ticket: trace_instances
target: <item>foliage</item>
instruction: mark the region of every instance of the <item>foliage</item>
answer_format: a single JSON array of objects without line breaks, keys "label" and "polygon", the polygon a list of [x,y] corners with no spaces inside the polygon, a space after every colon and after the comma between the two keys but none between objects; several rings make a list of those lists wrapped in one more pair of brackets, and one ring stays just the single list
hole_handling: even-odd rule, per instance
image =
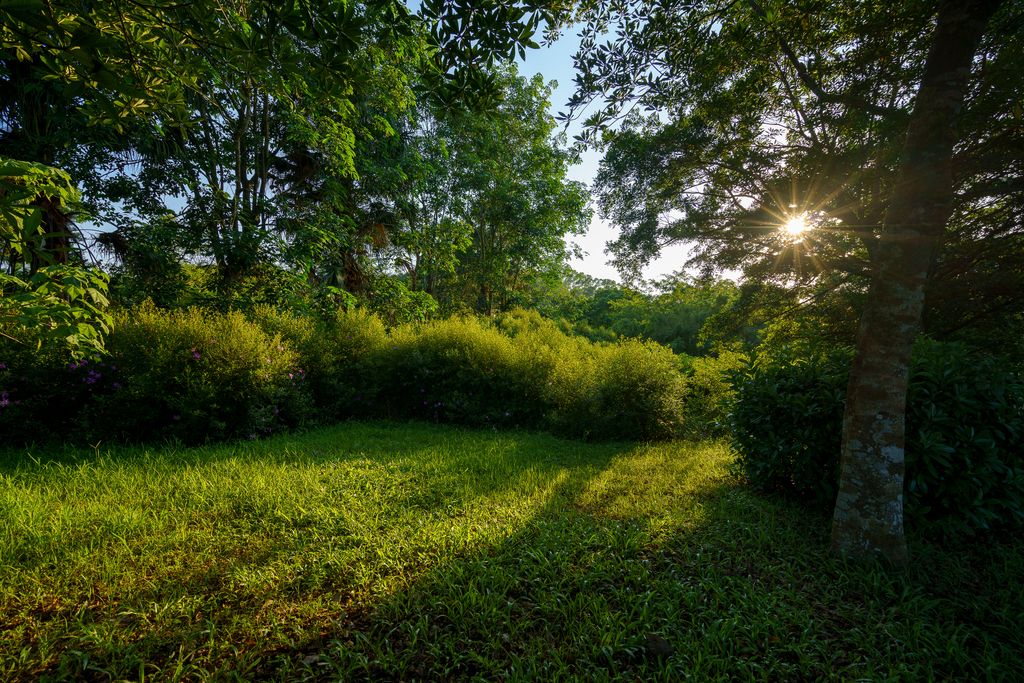
[{"label": "foliage", "polygon": [[1009,524],[1024,525],[1024,398],[1024,375],[1009,368],[1001,358],[978,354],[959,344],[941,344],[925,340],[916,347],[916,360],[909,391],[906,504],[911,523],[932,524],[944,534],[983,530]]},{"label": "foliage", "polygon": [[402,134],[400,150],[393,150],[403,174],[390,196],[377,201],[379,206],[395,203],[390,244],[380,251],[384,261],[407,276],[410,289],[428,291],[446,311],[471,310],[488,315],[527,303],[535,280],[559,272],[568,254],[564,236],[581,232],[589,221],[588,194],[584,185],[568,179],[567,172],[572,159],[549,111],[552,87],[539,76],[528,79],[518,75],[514,67],[495,68],[491,75],[501,99],[486,110],[444,111],[421,106],[411,127]]},{"label": "foliage", "polygon": [[[238,437],[255,437],[307,423],[359,416],[385,416],[479,425],[551,429],[568,436],[592,439],[667,439],[682,433],[685,384],[678,357],[657,343],[628,340],[601,345],[565,333],[535,312],[514,311],[494,321],[473,316],[399,325],[387,331],[380,317],[359,309],[341,311],[326,319],[257,305],[247,314],[194,309],[163,311],[149,303],[118,313],[115,330],[108,339],[109,358],[68,363],[67,355],[26,353],[0,348],[11,371],[0,379],[6,402],[0,418],[14,441],[73,439],[148,441],[171,438],[190,443]],[[704,433],[695,421],[692,432]]]},{"label": "foliage", "polygon": [[213,314],[196,309],[162,312],[149,305],[118,314],[115,333],[108,339],[109,361],[120,377],[117,391],[95,399],[84,406],[83,429],[90,438],[144,440],[171,438],[190,443],[234,437],[253,438],[299,424],[309,417],[311,408],[305,385],[306,369],[301,366],[298,355],[278,336],[270,336],[239,313]]},{"label": "foliage", "polygon": [[[356,3],[316,0],[277,3],[264,0],[205,0],[183,3],[89,3],[29,0],[0,8],[0,154],[65,168],[82,188],[96,221],[110,229],[98,239],[118,261],[119,290],[132,304],[150,295],[163,305],[193,304],[182,291],[182,261],[215,266],[218,304],[233,300],[255,270],[284,264],[315,287],[344,287],[359,294],[358,262],[364,255],[368,235],[381,225],[380,208],[394,207],[406,181],[382,151],[393,143],[418,94],[422,106],[450,112],[455,104],[494,105],[495,62],[531,44],[542,18],[554,19],[548,6],[519,2],[492,2],[485,11],[446,2],[425,3],[418,15],[396,0]],[[64,253],[75,255],[88,248],[87,241],[60,228]]]},{"label": "foliage", "polygon": [[574,357],[567,354],[559,357],[549,389],[554,407],[552,418],[556,431],[570,435],[598,439],[663,439],[679,434],[683,424],[682,400],[685,387],[678,360],[671,351],[652,342],[625,340],[613,345],[589,347],[590,353]]},{"label": "foliage", "polygon": [[827,532],[823,518],[739,488],[726,471],[733,454],[722,444],[582,444],[541,434],[394,423],[348,423],[306,433],[195,449],[160,447],[9,450],[0,454],[0,613],[11,627],[0,629],[0,678],[13,681],[46,678],[307,680],[734,680],[1015,679],[1024,648],[1018,616],[1024,611],[1024,550],[1018,537],[946,550],[912,536],[917,563],[906,572],[890,574],[823,555]]},{"label": "foliage", "polygon": [[[1001,359],[973,352],[963,345],[923,340],[916,346],[907,405],[907,452],[904,502],[908,524],[944,535],[980,532],[998,526],[1024,524],[1024,479],[1019,445],[1024,424],[1024,378]],[[842,353],[813,359],[755,361],[736,374],[736,399],[730,421],[733,440],[739,454],[739,468],[756,488],[788,494],[824,510],[834,503],[838,480],[838,446],[850,356]]]},{"label": "foliage", "polygon": [[381,367],[384,377],[381,398],[390,413],[396,416],[480,425],[501,425],[540,426],[544,408],[525,353],[505,335],[473,318],[455,318],[416,326],[406,326],[395,330],[381,360]]},{"label": "foliage", "polygon": [[850,356],[845,353],[817,363],[801,359],[793,359],[789,362],[759,363],[756,358],[734,375],[735,398],[729,418],[730,436],[738,454],[737,467],[754,488],[796,497],[823,511],[834,505],[838,487],[841,426]]},{"label": "foliage", "polygon": [[[937,4],[842,4],[812,16],[795,4],[776,1],[739,4],[710,1],[685,4],[593,2],[585,6],[583,36],[575,61],[580,75],[570,107],[573,117],[590,105],[583,136],[606,150],[595,187],[603,213],[623,230],[612,248],[619,266],[633,273],[665,244],[682,241],[693,245],[691,265],[712,269],[744,269],[748,280],[805,287],[824,279],[842,280],[854,298],[863,290],[899,163],[909,117],[929,47]],[[929,288],[926,332],[946,338],[966,326],[995,325],[1024,306],[1018,278],[1022,255],[1019,220],[1022,205],[1020,151],[1024,144],[1016,104],[1024,90],[1019,5],[1006,1],[983,40],[960,123],[954,174],[954,210]],[[825,222],[796,241],[779,230],[788,216],[806,212]]]},{"label": "foliage", "polygon": [[745,354],[734,351],[722,350],[716,356],[682,357],[685,380],[683,411],[685,417],[683,434],[691,438],[705,438],[727,434],[729,412],[733,404],[734,391],[732,379],[734,372],[744,365],[747,359]]},{"label": "foliage", "polygon": [[373,280],[367,293],[368,308],[378,315],[390,326],[414,322],[422,322],[432,317],[438,310],[437,301],[428,292],[411,290],[401,279],[381,275]]},{"label": "foliage", "polygon": [[279,311],[269,306],[258,306],[249,317],[271,337],[279,336],[297,355],[305,372],[303,382],[304,389],[309,392],[317,417],[326,422],[357,415],[371,415],[375,412],[381,379],[377,360],[387,341],[386,329],[379,318],[360,309],[343,310],[326,319]]},{"label": "foliage", "polygon": [[0,266],[7,272],[0,272],[0,335],[26,344],[29,337],[38,345],[53,344],[66,348],[74,357],[103,352],[103,335],[109,331],[112,318],[106,313],[108,277],[98,270],[56,261],[49,245],[54,236],[48,219],[50,213],[76,207],[79,198],[69,176],[64,172],[43,165],[0,158]]}]

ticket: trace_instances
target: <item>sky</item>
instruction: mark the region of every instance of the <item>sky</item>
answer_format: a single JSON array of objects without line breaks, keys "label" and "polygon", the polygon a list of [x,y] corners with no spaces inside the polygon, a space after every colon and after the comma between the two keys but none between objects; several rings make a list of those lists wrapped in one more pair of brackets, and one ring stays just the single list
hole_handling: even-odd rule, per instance
[{"label": "sky", "polygon": [[[573,90],[574,67],[572,57],[578,48],[579,37],[574,30],[568,29],[555,44],[527,51],[525,60],[517,59],[517,65],[521,74],[529,77],[539,73],[548,81],[555,80],[558,84],[552,96],[552,107],[555,113],[564,113]],[[608,264],[609,257],[605,252],[605,244],[618,236],[618,230],[599,216],[595,205],[595,211],[587,234],[566,240],[581,247],[586,255],[582,260],[575,259],[569,264],[576,270],[592,276],[621,281],[615,268]],[[661,256],[644,269],[643,275],[646,280],[658,279],[681,269],[686,259],[687,248],[681,244],[662,249]],[[592,149],[583,153],[581,161],[570,169],[570,178],[592,186],[600,161],[600,154]],[[578,122],[573,122],[567,131],[570,138],[579,130]]]}]

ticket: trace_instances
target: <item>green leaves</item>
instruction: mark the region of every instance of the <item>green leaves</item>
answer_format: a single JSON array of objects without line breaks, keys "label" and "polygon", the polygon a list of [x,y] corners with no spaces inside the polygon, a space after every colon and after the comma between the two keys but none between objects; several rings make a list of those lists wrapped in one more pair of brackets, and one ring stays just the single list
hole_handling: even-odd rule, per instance
[{"label": "green leaves", "polygon": [[75,359],[104,352],[104,335],[110,332],[113,320],[106,310],[109,304],[107,297],[109,277],[99,270],[67,265],[52,265],[41,268],[33,275],[26,279],[0,273],[0,287],[5,293],[0,299],[0,334],[22,342],[32,337],[38,345],[46,344],[63,348]]},{"label": "green leaves", "polygon": [[[79,195],[66,172],[39,164],[0,158],[0,252],[8,256],[10,271],[0,274],[0,334],[17,340],[34,334],[37,340],[65,348],[76,356],[103,351],[103,335],[110,330],[111,319],[105,311],[109,303],[107,297],[108,277],[99,270],[54,263],[54,254],[45,248],[45,241],[52,235],[43,224],[44,205],[65,212],[77,206]],[[24,264],[43,264],[32,271],[14,268],[19,260]]]}]

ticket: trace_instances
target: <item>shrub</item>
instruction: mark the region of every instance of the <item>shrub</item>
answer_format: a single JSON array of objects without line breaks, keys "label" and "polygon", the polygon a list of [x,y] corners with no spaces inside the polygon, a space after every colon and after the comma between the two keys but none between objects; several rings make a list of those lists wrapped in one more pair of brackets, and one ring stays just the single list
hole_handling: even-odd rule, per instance
[{"label": "shrub", "polygon": [[[1024,380],[999,360],[973,352],[961,345],[922,340],[915,348],[908,392],[906,446],[905,511],[908,525],[942,535],[974,532],[1002,524],[1024,523],[1024,458],[1020,446],[1024,432]],[[849,354],[836,354],[811,361],[749,365],[736,374],[736,399],[730,418],[731,436],[739,455],[738,466],[751,483],[759,489],[784,493],[825,510],[834,504],[838,483],[842,413],[849,368]]]},{"label": "shrub", "polygon": [[669,349],[652,342],[624,340],[612,346],[585,346],[582,353],[563,355],[555,367],[548,389],[548,395],[553,407],[550,419],[555,431],[571,436],[595,439],[659,439],[670,438],[680,433],[683,421],[682,400],[685,389],[677,358]]},{"label": "shrub", "polygon": [[252,437],[301,423],[309,416],[310,404],[304,385],[305,370],[298,364],[298,356],[278,335],[270,336],[239,313],[213,314],[196,309],[167,312],[145,305],[117,316],[114,333],[108,338],[109,362],[122,379],[118,390],[90,401],[84,412],[84,427],[90,439],[107,438],[137,440],[171,437],[189,443],[240,436]]},{"label": "shrub", "polygon": [[338,312],[326,321],[279,311],[269,307],[257,307],[250,316],[254,322],[271,335],[279,335],[298,353],[305,376],[305,385],[313,401],[318,419],[329,420],[374,414],[379,390],[379,376],[378,357],[387,342],[387,334],[381,320],[372,314],[356,309]]},{"label": "shrub", "polygon": [[598,348],[597,390],[595,400],[597,410],[589,435],[598,438],[626,438],[659,439],[670,438],[679,434],[683,424],[683,398],[685,387],[678,359],[669,348],[648,341],[624,340],[612,346]]},{"label": "shrub", "polygon": [[732,351],[721,351],[717,357],[683,357],[685,381],[684,403],[683,410],[685,416],[684,433],[691,438],[703,438],[720,436],[726,433],[728,429],[727,418],[734,394],[731,374],[742,367],[747,359],[745,354]]},{"label": "shrub", "polygon": [[930,526],[943,533],[956,533],[989,528],[1006,522],[1024,524],[1024,378],[1009,369],[1000,359],[975,353],[961,344],[943,344],[925,340],[915,348],[915,360],[908,393],[907,466],[906,507],[911,523]]},{"label": "shrub", "polygon": [[36,341],[30,334],[19,341],[3,338],[0,342],[0,431],[7,443],[24,443],[44,441],[73,432],[79,427],[82,407],[96,394],[110,391],[118,386],[113,371],[109,371],[104,360],[91,359],[74,360],[66,349],[44,344],[37,346]]},{"label": "shrub", "polygon": [[223,314],[195,309],[166,312],[146,304],[117,315],[106,358],[71,363],[59,356],[0,350],[0,424],[19,442],[44,437],[78,440],[140,440],[175,438],[187,443],[266,434],[315,420],[328,421],[350,416],[401,417],[479,425],[548,428],[569,436],[596,439],[660,439],[680,434],[685,387],[677,356],[653,342],[626,341],[599,345],[561,331],[556,324],[532,312],[517,311],[493,321],[469,317],[401,326],[388,333],[378,316],[360,311],[341,312],[327,322],[256,305],[247,317],[235,312]]},{"label": "shrub", "polygon": [[842,413],[849,362],[849,354],[837,354],[817,361],[797,360],[784,364],[750,362],[733,375],[736,396],[729,418],[731,437],[739,456],[737,464],[753,486],[761,490],[782,493],[823,509],[834,504],[837,492]]},{"label": "shrub", "polygon": [[391,415],[481,425],[538,426],[544,411],[539,402],[539,389],[532,380],[527,357],[517,350],[508,336],[474,318],[467,317],[400,327],[392,332],[390,342],[377,361],[382,379],[382,399]]}]

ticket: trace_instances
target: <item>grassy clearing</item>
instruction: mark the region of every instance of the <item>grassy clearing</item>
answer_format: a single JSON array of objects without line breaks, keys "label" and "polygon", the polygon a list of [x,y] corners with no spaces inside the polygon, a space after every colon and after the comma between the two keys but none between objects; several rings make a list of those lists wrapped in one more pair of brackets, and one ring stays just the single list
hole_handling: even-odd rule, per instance
[{"label": "grassy clearing", "polygon": [[1021,544],[983,544],[953,552],[915,542],[916,567],[904,576],[842,565],[825,554],[827,521],[752,495],[735,484],[726,473],[731,455],[723,444],[590,445],[523,432],[488,432],[409,424],[348,424],[305,434],[203,449],[111,449],[0,455],[0,680],[19,679],[489,679],[798,680],[838,678],[995,680],[1017,676],[1024,649],[1018,615],[1024,613]]}]

